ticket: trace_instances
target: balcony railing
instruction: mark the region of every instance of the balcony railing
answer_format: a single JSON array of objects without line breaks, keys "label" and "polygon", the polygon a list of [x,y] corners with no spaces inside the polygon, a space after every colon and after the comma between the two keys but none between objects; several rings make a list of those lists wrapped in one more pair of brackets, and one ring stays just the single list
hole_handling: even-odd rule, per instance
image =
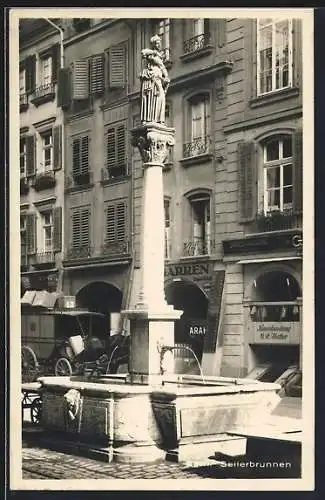
[{"label": "balcony railing", "polygon": [[214,250],[214,241],[207,239],[206,240],[199,238],[194,238],[188,241],[184,241],[183,246],[183,256],[185,257],[194,256],[207,255],[211,254]]},{"label": "balcony railing", "polygon": [[190,142],[183,144],[183,157],[184,159],[201,155],[203,155],[211,153],[211,140],[209,136],[205,136],[207,137],[203,137],[197,138]]},{"label": "balcony railing", "polygon": [[55,261],[55,255],[53,251],[44,251],[42,252],[37,252],[33,257],[33,265],[44,265],[53,264]]},{"label": "balcony railing", "polygon": [[53,99],[55,95],[55,85],[52,81],[51,83],[41,85],[36,88],[32,94],[31,98],[31,102],[36,105],[40,104],[49,100]]},{"label": "balcony railing", "polygon": [[55,172],[51,169],[50,168],[46,170],[41,172],[37,172],[35,177],[33,181],[33,186],[36,191],[40,191],[44,189],[48,189],[54,187],[56,184],[55,176]]},{"label": "balcony railing", "polygon": [[118,179],[122,179],[128,175],[128,172],[127,165],[121,165],[123,166],[118,166],[110,168],[110,169],[106,168],[102,168],[101,171],[101,183],[104,184]]},{"label": "balcony railing", "polygon": [[116,257],[129,254],[130,250],[130,244],[128,240],[113,240],[115,241],[106,242],[102,245],[98,247],[88,245],[69,248],[66,253],[65,258],[69,260],[73,260],[93,258],[97,258],[99,259],[105,257],[115,258]]},{"label": "balcony railing", "polygon": [[211,34],[209,33],[202,33],[183,42],[183,47],[184,55],[200,51],[210,45],[211,41]]},{"label": "balcony railing", "polygon": [[88,171],[83,173],[73,175],[66,176],[65,181],[65,189],[68,190],[81,189],[79,188],[87,187],[91,186],[93,182],[93,172]]},{"label": "balcony railing", "polygon": [[101,248],[102,255],[112,256],[119,255],[128,254],[129,252],[129,241],[125,240],[117,240],[113,241],[105,242],[103,246]]},{"label": "balcony railing", "polygon": [[280,211],[275,211],[269,212],[265,214],[259,214],[256,219],[252,224],[251,231],[258,232],[267,232],[285,230],[300,228],[302,225],[302,219],[301,215],[295,214],[291,208],[290,210]]}]

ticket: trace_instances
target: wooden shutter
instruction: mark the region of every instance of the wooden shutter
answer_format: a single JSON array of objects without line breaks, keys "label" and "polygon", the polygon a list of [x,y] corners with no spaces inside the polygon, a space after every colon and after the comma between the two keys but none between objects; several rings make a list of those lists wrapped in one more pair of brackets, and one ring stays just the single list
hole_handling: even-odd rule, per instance
[{"label": "wooden shutter", "polygon": [[35,163],[35,136],[33,135],[27,135],[26,138],[26,173],[27,177],[31,177],[31,176],[35,175],[36,170]]},{"label": "wooden shutter", "polygon": [[218,19],[216,22],[217,26],[216,31],[217,41],[217,45],[218,47],[222,47],[225,45],[226,41],[226,32],[227,20],[225,19]]},{"label": "wooden shutter", "polygon": [[72,244],[73,248],[85,247],[89,246],[90,238],[89,239],[90,233],[90,212],[89,208],[80,208],[82,209],[77,209],[73,211],[72,218]]},{"label": "wooden shutter", "polygon": [[116,132],[117,137],[116,141],[117,145],[117,162],[118,166],[125,166],[126,160],[126,151],[125,128],[124,124],[117,127],[117,134]]},{"label": "wooden shutter", "polygon": [[214,353],[216,348],[217,341],[217,337],[221,315],[222,298],[223,294],[225,277],[225,271],[221,270],[214,272],[212,277],[211,288],[209,296],[209,301],[207,319],[207,332],[204,341],[204,352],[209,353]]},{"label": "wooden shutter", "polygon": [[118,88],[125,87],[126,81],[126,47],[125,43],[122,43],[111,47],[109,51],[109,86],[113,88]]},{"label": "wooden shutter", "polygon": [[89,172],[89,140],[88,136],[84,136],[81,138],[80,145],[80,156],[81,160],[80,167],[80,172],[81,174],[85,174]]},{"label": "wooden shutter", "polygon": [[293,156],[294,160],[293,171],[293,208],[296,213],[301,213],[303,209],[303,139],[302,130],[298,129],[293,135]]},{"label": "wooden shutter", "polygon": [[74,177],[80,174],[81,163],[80,148],[80,144],[81,140],[82,139],[78,138],[73,140],[72,149],[72,173],[73,177]]},{"label": "wooden shutter", "polygon": [[115,128],[112,128],[107,131],[106,151],[107,169],[108,169],[112,168],[116,166],[116,149],[115,132]]},{"label": "wooden shutter", "polygon": [[36,214],[27,214],[26,217],[26,233],[27,253],[28,255],[37,253],[36,252]]},{"label": "wooden shutter", "polygon": [[26,93],[31,93],[34,91],[35,87],[36,67],[36,55],[32,55],[26,58],[26,67],[25,65],[26,73]]},{"label": "wooden shutter", "polygon": [[122,203],[117,203],[116,208],[116,240],[120,241],[124,241],[126,236],[126,203],[124,202],[120,202]]},{"label": "wooden shutter", "polygon": [[51,49],[52,70],[52,82],[55,83],[57,82],[59,69],[60,69],[60,46],[59,44],[55,44]]},{"label": "wooden shutter", "polygon": [[69,106],[71,101],[71,73],[70,68],[61,68],[58,73],[58,106],[64,108]]},{"label": "wooden shutter", "polygon": [[257,175],[256,161],[257,155],[256,150],[256,146],[254,142],[238,142],[238,163],[239,185],[239,218],[241,222],[247,222],[253,220],[256,214],[257,181],[256,183]]},{"label": "wooden shutter", "polygon": [[75,100],[83,100],[89,98],[89,61],[86,59],[74,61],[73,66],[73,93],[72,98]]},{"label": "wooden shutter", "polygon": [[62,207],[55,207],[53,210],[53,248],[54,252],[61,252],[62,248]]},{"label": "wooden shutter", "polygon": [[115,227],[116,222],[115,215],[115,205],[108,205],[106,209],[106,242],[111,242],[115,241],[115,236],[116,232]]},{"label": "wooden shutter", "polygon": [[59,125],[53,128],[53,157],[54,155],[53,169],[56,171],[61,169],[62,167],[62,127],[63,126]]},{"label": "wooden shutter", "polygon": [[90,71],[90,90],[91,94],[99,94],[103,93],[105,85],[105,80],[104,82],[105,74],[105,65],[104,54],[100,54],[92,57],[90,64],[91,64]]}]

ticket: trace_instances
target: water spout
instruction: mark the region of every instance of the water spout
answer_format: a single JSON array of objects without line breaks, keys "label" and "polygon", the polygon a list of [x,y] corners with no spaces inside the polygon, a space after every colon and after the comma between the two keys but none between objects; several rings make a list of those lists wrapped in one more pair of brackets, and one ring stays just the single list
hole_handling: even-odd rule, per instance
[{"label": "water spout", "polygon": [[[204,385],[206,385],[206,382],[203,373],[201,365],[194,350],[189,346],[182,345],[182,349],[183,348],[189,351],[193,356],[196,361],[197,365],[199,369],[201,378]],[[168,346],[164,345],[162,346],[158,346],[161,358],[160,362],[161,366],[161,370],[163,374],[163,371],[162,364],[164,356],[167,351],[172,351],[178,348],[178,346]]]},{"label": "water spout", "polygon": [[110,373],[109,372],[110,366],[113,359],[114,354],[115,352],[119,347],[119,345],[116,345],[111,354],[107,365],[106,374]]}]

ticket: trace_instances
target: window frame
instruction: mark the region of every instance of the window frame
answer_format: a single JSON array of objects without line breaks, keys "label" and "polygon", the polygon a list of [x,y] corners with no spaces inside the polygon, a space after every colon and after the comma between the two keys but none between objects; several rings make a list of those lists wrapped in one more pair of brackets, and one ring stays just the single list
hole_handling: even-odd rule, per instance
[{"label": "window frame", "polygon": [[[271,18],[272,20],[272,68],[271,70],[272,86],[271,90],[262,92],[261,88],[260,75],[260,43],[261,37],[259,24],[261,20],[256,20],[256,96],[261,97],[276,93],[293,87],[293,20],[289,18],[285,19]],[[275,28],[277,22],[288,21],[288,85],[279,88],[275,88],[276,78],[275,49],[276,49],[275,38],[276,29]]]},{"label": "window frame", "polygon": [[[210,190],[200,189],[191,192],[186,195],[187,203],[187,208],[185,213],[185,217],[188,217],[188,221],[185,225],[188,229],[186,232],[188,237],[186,241],[184,241],[183,256],[185,257],[189,257],[205,255],[211,255],[213,251],[213,236],[214,232],[213,225],[213,220],[214,222],[212,207],[213,194]],[[204,213],[204,222],[201,226],[203,234],[199,236],[195,236],[195,204],[199,202],[205,202]],[[187,243],[189,243],[190,253],[188,253],[185,247]],[[200,251],[202,247],[203,251]],[[207,223],[208,225],[208,231],[207,228]]]},{"label": "window frame", "polygon": [[[51,85],[53,77],[52,73],[53,59],[52,55],[48,53],[39,56],[38,65],[38,78],[39,80],[38,87],[45,87],[45,88]],[[45,75],[45,66],[46,60],[48,63],[48,75]]]},{"label": "window frame", "polygon": [[[127,124],[125,120],[114,123],[106,125],[105,128],[105,170],[109,180],[117,180],[126,178],[129,174],[128,164],[127,143],[126,135],[127,133]],[[109,134],[114,131],[114,165],[110,165],[108,158],[108,138]],[[123,163],[121,158],[119,158],[119,145],[118,130],[124,128],[124,154]],[[111,172],[119,169],[123,170],[123,167],[125,172],[115,175]]]},{"label": "window frame", "polygon": [[160,38],[161,42],[161,49],[164,53],[166,61],[169,61],[171,57],[171,18],[162,18],[160,19],[155,19],[153,23],[153,35],[157,34]]},{"label": "window frame", "polygon": [[20,149],[20,162],[23,157],[24,159],[24,172],[22,173],[20,164],[20,178],[26,178],[27,176],[27,148],[26,137],[22,136],[20,136],[20,147],[23,140],[24,147],[24,151],[22,153]]},{"label": "window frame", "polygon": [[[19,72],[19,95],[22,96],[25,94],[26,94],[26,70],[25,68],[21,68]],[[21,86],[21,79],[23,83],[23,84],[22,88]],[[22,89],[23,87],[23,91]]]},{"label": "window frame", "polygon": [[[41,173],[52,172],[54,164],[54,139],[53,128],[39,132],[41,147],[41,157],[42,161],[38,165],[38,172]],[[49,165],[46,165],[46,152],[50,150],[50,161]],[[45,138],[50,136],[50,143],[45,145]]]},{"label": "window frame", "polygon": [[[294,163],[293,142],[293,138],[292,134],[278,134],[280,135],[271,136],[265,139],[262,144],[262,172],[263,194],[263,200],[260,206],[262,205],[263,214],[266,215],[274,213],[284,213],[287,211],[292,211],[294,206],[294,202],[293,198],[294,194]],[[267,178],[268,170],[273,168],[280,168],[280,182],[278,187],[267,188]],[[267,145],[273,141],[277,141],[278,144],[279,158],[275,160],[271,160],[267,161],[266,153]],[[279,208],[270,209],[270,206],[268,202],[268,193],[271,191],[279,191]],[[284,189],[290,187],[292,191],[292,197],[291,206],[284,208],[283,197]],[[284,140],[289,138],[291,141],[291,156],[283,158],[283,144]],[[291,166],[291,184],[283,184],[283,176],[284,167],[289,165]]]},{"label": "window frame", "polygon": [[[42,252],[46,253],[53,252],[54,244],[54,223],[53,210],[51,209],[45,209],[47,210],[42,210],[40,213],[42,225]],[[49,228],[50,230],[50,245],[46,244],[47,237],[46,232]],[[46,222],[46,216],[49,216],[49,222]]]}]

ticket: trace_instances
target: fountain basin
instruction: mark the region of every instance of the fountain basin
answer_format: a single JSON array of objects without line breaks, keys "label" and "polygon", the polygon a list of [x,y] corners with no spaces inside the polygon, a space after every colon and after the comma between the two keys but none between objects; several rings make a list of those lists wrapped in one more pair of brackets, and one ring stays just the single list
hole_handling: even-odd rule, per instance
[{"label": "fountain basin", "polygon": [[[270,413],[279,400],[278,392],[280,388],[279,384],[264,383],[253,380],[218,377],[206,377],[205,385],[198,376],[171,375],[163,377],[160,385],[136,385],[127,383],[127,375],[110,375],[92,381],[79,377],[40,377],[43,404],[42,411],[42,427],[52,435],[59,448],[60,441],[69,439],[88,444],[98,449],[109,461],[132,462],[148,462],[167,459],[180,461],[201,456],[206,458],[216,451],[216,443],[236,426],[257,424]],[[69,414],[66,396],[68,392],[77,397],[74,411]]]}]

